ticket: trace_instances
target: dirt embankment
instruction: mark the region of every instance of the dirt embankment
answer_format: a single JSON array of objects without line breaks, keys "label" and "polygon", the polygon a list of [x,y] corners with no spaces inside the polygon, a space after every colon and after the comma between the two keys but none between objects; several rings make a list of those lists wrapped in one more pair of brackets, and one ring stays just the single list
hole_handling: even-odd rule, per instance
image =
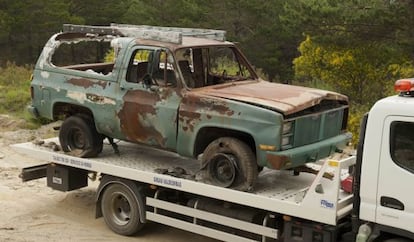
[{"label": "dirt embankment", "polygon": [[46,186],[46,179],[41,179],[24,183],[18,177],[22,168],[42,163],[35,156],[31,157],[24,156],[17,153],[8,146],[11,144],[25,142],[56,136],[57,134],[53,127],[60,124],[53,123],[34,130],[18,129],[25,121],[13,119],[6,115],[0,115],[0,241],[122,241],[213,241],[211,239],[154,223],[147,224],[142,232],[133,237],[124,237],[116,234],[109,230],[102,219],[95,219],[95,189],[98,183],[92,182],[89,187],[66,193],[52,190]]}]

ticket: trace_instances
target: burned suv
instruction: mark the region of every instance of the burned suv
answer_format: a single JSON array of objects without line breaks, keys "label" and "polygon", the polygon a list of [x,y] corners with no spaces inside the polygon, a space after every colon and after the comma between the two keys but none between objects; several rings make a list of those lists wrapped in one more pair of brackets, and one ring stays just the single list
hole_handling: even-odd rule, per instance
[{"label": "burned suv", "polygon": [[31,85],[32,105],[28,108],[34,116],[52,119],[64,119],[59,136],[60,143],[64,151],[80,157],[95,157],[101,152],[104,138],[125,140],[175,152],[182,156],[199,158],[204,169],[213,183],[225,187],[234,187],[245,190],[253,185],[262,167],[274,169],[291,169],[327,156],[344,146],[351,136],[345,132],[348,112],[348,98],[332,92],[302,87],[271,83],[260,79],[242,53],[233,43],[225,41],[225,32],[219,30],[161,27],[114,24],[110,26],[93,26],[63,25],[63,32],[53,35],[46,44],[36,64]]}]

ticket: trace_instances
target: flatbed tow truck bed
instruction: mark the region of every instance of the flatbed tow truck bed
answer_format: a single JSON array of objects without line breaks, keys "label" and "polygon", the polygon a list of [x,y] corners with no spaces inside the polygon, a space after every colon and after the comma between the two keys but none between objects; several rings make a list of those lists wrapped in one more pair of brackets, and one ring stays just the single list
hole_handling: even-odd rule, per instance
[{"label": "flatbed tow truck bed", "polygon": [[[145,219],[161,223],[221,240],[232,241],[238,241],[249,240],[236,235],[198,224],[197,220],[207,221],[260,235],[264,238],[278,239],[279,233],[278,229],[270,227],[266,223],[267,217],[282,216],[293,217],[329,225],[336,226],[339,220],[349,214],[352,208],[352,194],[345,193],[340,187],[341,180],[347,176],[349,166],[355,164],[355,157],[351,157],[340,160],[326,160],[308,165],[320,172],[316,175],[303,172],[295,176],[292,171],[278,171],[265,169],[260,173],[254,189],[250,192],[244,192],[212,185],[196,180],[200,179],[199,161],[181,157],[173,153],[134,144],[123,142],[118,143],[120,155],[115,154],[110,145],[105,145],[102,153],[99,157],[86,159],[75,157],[30,142],[12,145],[15,150],[28,156],[35,157],[47,164],[57,164],[81,169],[93,173],[110,175],[142,183],[192,194],[206,198],[219,200],[261,210],[268,214],[262,224],[255,224],[215,213],[197,209],[197,204],[192,207],[184,206],[173,202],[157,199],[157,194],[153,197],[146,197],[145,205],[153,208],[145,211]],[[194,218],[190,222],[159,213],[159,209]],[[185,169],[186,177],[176,177],[173,172],[164,173],[168,170],[173,171],[176,166]],[[53,142],[58,143],[58,138],[46,139],[45,143]],[[332,179],[324,178],[323,175],[328,172],[333,175]]]}]

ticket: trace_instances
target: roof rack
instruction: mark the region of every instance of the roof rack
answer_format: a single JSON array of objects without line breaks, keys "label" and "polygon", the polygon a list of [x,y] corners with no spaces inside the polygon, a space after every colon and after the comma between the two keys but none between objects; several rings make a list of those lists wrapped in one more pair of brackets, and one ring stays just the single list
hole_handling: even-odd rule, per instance
[{"label": "roof rack", "polygon": [[111,35],[127,37],[133,37],[137,38],[154,40],[178,44],[182,44],[182,37],[185,36],[210,39],[220,41],[225,41],[225,36],[226,32],[222,30],[191,28],[167,27],[140,25],[118,24],[113,23],[109,26],[97,26],[83,25],[63,24],[63,32],[76,33],[87,33],[101,35]]}]

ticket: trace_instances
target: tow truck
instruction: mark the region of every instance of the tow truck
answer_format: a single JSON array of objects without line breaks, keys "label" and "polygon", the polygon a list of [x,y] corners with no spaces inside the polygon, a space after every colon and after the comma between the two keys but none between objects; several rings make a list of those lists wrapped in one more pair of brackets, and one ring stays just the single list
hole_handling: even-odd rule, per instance
[{"label": "tow truck", "polygon": [[[47,185],[54,189],[67,192],[87,186],[89,178],[101,179],[96,194],[96,218],[103,217],[108,227],[116,233],[128,236],[138,233],[149,220],[225,241],[310,241],[314,242],[343,241],[411,241],[414,237],[414,197],[410,192],[414,179],[414,79],[404,79],[396,81],[395,88],[400,94],[379,100],[364,117],[361,123],[360,137],[356,154],[336,160],[328,159],[306,165],[310,169],[318,171],[316,175],[304,172],[280,171],[265,168],[260,172],[255,189],[247,192],[213,185],[205,182],[197,164],[174,153],[127,142],[118,142],[120,155],[114,153],[109,145],[104,147],[101,156],[94,158],[79,158],[33,142],[12,145],[15,150],[43,161],[41,165],[24,168],[21,173],[22,180],[26,181],[46,177]],[[58,143],[58,138],[44,141]]]}]

